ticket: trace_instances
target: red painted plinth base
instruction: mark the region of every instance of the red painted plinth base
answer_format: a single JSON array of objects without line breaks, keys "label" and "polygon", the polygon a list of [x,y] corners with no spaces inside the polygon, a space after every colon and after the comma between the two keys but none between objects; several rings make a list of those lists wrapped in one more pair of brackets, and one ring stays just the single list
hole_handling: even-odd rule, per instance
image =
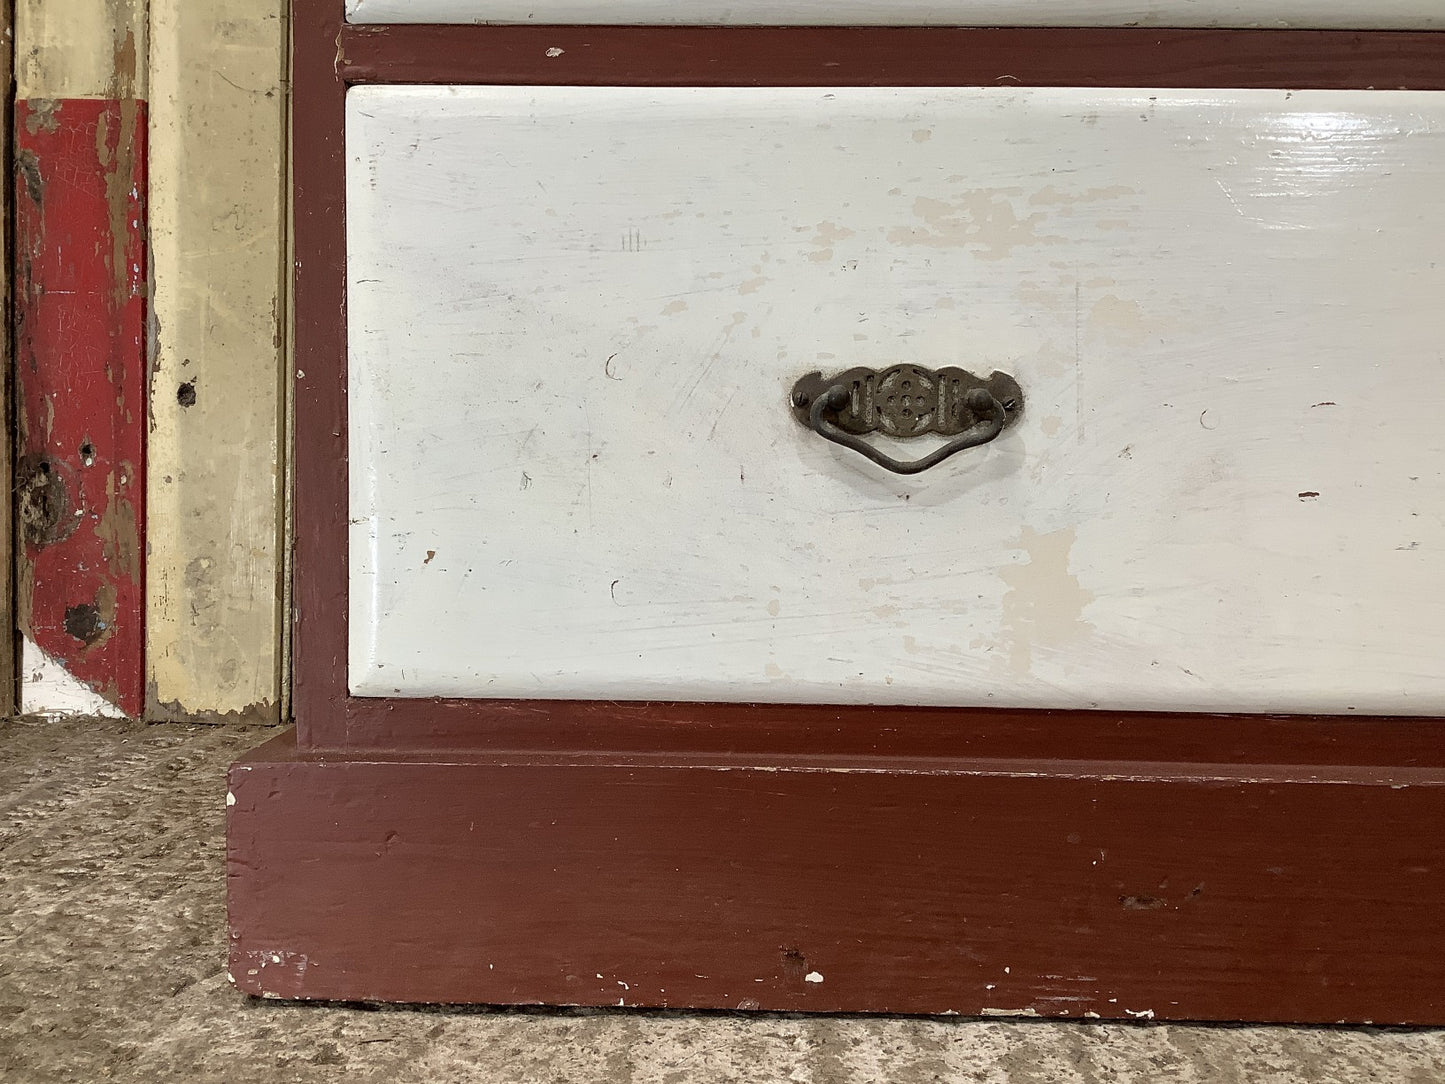
[{"label": "red painted plinth base", "polygon": [[1081,762],[876,762],[867,771],[802,763],[757,769],[715,758],[530,754],[303,754],[289,734],[264,745],[231,768],[229,821],[230,973],[243,991],[288,998],[1196,1019],[1445,1023],[1445,831],[1445,772],[1425,768],[1367,780],[1346,769],[1144,766],[1118,774]]}]

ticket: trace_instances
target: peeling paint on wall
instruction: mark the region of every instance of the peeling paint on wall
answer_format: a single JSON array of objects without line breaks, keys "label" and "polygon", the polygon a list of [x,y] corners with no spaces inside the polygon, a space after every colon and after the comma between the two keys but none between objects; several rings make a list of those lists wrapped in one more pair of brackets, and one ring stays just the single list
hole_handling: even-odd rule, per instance
[{"label": "peeling paint on wall", "polygon": [[22,640],[22,693],[20,708],[22,714],[41,717],[92,716],[107,718],[124,717],[124,712],[69,673],[64,664],[41,649],[29,637]]},{"label": "peeling paint on wall", "polygon": [[[15,251],[14,262],[19,459],[16,487],[21,544],[18,562],[17,615],[19,627],[34,646],[106,702],[133,716],[141,709],[144,627],[143,571],[140,557],[144,526],[144,333],[148,287],[145,245],[145,104],[134,100],[49,98],[16,103]],[[134,39],[128,38],[130,75],[134,73]],[[37,694],[28,690],[22,702],[35,707]]]},{"label": "peeling paint on wall", "polygon": [[145,64],[147,19],[145,0],[15,0],[16,53],[15,73],[18,99],[49,99],[88,98],[145,101]]},{"label": "peeling paint on wall", "polygon": [[285,276],[284,255],[286,3],[278,0],[153,0],[150,5],[151,243],[155,280],[149,439],[148,634],[146,718],[278,722],[283,636],[281,575]]}]

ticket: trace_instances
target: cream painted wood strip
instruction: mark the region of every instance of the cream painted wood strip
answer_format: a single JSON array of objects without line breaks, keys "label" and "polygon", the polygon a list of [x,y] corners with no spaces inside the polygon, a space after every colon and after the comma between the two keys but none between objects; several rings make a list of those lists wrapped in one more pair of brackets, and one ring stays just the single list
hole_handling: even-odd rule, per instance
[{"label": "cream painted wood strip", "polygon": [[145,61],[147,49],[147,0],[15,0],[15,95],[20,100],[40,98],[146,98]]},{"label": "cream painted wood strip", "polygon": [[156,335],[149,456],[148,625],[149,716],[279,719],[281,673],[281,444],[283,364],[286,5],[280,0],[152,0],[151,219]]},{"label": "cream painted wood strip", "polygon": [[[977,704],[1072,708],[1441,713],[1445,705],[1445,306],[1445,94],[1386,92],[1149,92],[1064,89],[365,88],[351,91],[348,119],[351,549],[350,687],[359,694]],[[914,478],[898,478],[804,430],[785,402],[800,373],[899,362],[1006,370],[1027,393],[1024,419],[997,441]]]},{"label": "cream painted wood strip", "polygon": [[1445,27],[1445,9],[1439,0],[1375,0],[1369,4],[1339,0],[990,0],[789,0],[785,2],[692,0],[448,0],[348,0],[348,20],[361,23],[526,23],[804,25],[939,25],[1253,27],[1436,29]]}]

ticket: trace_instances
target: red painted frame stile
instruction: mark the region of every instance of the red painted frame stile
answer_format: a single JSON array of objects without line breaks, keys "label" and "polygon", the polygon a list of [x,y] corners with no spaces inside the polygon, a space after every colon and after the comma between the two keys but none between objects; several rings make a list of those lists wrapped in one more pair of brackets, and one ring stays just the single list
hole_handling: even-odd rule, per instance
[{"label": "red painted frame stile", "polygon": [[296,294],[296,731],[233,766],[229,835],[233,976],[243,989],[280,996],[801,1009],[1325,1021],[1445,1022],[1445,998],[1429,962],[1445,956],[1445,761],[1438,720],[667,703],[357,698],[347,692],[347,479],[344,101],[347,86],[362,83],[637,85],[964,85],[1445,89],[1445,33],[1007,29],[346,26],[340,0],[296,0],[293,23]]}]

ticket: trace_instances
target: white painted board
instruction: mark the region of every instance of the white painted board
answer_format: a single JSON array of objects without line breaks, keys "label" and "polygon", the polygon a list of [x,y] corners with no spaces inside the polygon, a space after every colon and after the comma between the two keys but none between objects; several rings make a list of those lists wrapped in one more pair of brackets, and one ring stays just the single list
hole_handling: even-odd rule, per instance
[{"label": "white painted board", "polygon": [[125,718],[124,712],[69,672],[62,661],[48,654],[28,637],[23,637],[22,642],[19,708],[22,715],[57,719],[90,716],[98,718]]},{"label": "white painted board", "polygon": [[360,23],[477,23],[715,25],[828,25],[1103,26],[1431,29],[1445,28],[1445,8],[1439,0],[1257,0],[785,0],[771,3],[760,0],[465,0],[347,0],[348,20]]},{"label": "white painted board", "polygon": [[[1070,89],[361,87],[349,96],[350,688],[359,695],[802,701],[1206,710],[1442,713],[1445,705],[1445,95],[1407,92],[1150,92]],[[1012,372],[1028,397],[1023,419],[996,441],[914,478],[899,478],[803,429],[787,409],[787,390],[802,372],[901,362]]]}]

